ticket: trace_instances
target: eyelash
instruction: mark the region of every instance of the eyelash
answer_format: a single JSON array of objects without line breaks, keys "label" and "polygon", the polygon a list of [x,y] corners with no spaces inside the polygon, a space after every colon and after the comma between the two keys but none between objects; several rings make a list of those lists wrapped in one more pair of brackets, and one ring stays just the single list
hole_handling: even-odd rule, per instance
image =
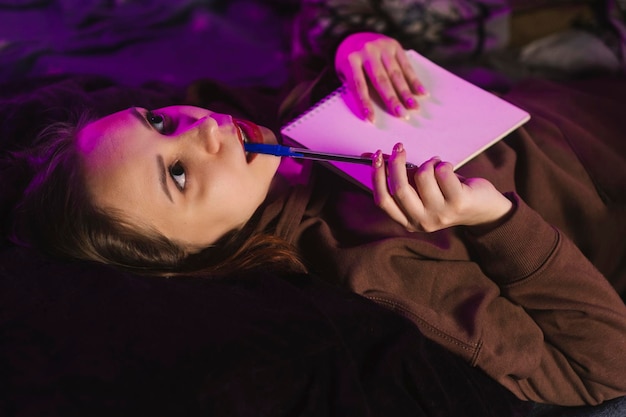
[{"label": "eyelash", "polygon": [[[146,119],[151,126],[160,133],[165,135],[169,135],[175,131],[175,127],[173,122],[169,116],[165,114],[157,113],[151,111],[147,111],[146,115]],[[163,123],[163,127],[159,129],[155,124]]]},{"label": "eyelash", "polygon": [[[186,189],[186,170],[184,166],[180,161],[177,161],[168,167],[168,172],[178,190],[182,192]],[[175,177],[183,175],[183,183],[182,186]],[[178,170],[183,171],[179,173],[174,172]]]}]

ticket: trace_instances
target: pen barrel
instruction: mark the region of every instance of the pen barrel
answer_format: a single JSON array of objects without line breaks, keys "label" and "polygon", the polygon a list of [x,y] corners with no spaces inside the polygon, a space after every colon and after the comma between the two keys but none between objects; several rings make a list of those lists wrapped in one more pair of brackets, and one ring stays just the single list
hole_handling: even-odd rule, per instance
[{"label": "pen barrel", "polygon": [[302,157],[308,159],[322,161],[330,161],[343,162],[363,164],[368,165],[372,164],[371,158],[360,156],[347,155],[314,151],[309,150],[305,149],[300,149],[292,148],[295,157]]},{"label": "pen barrel", "polygon": [[[356,156],[330,153],[307,150],[309,149],[292,148],[295,157],[299,157],[313,160],[324,161],[330,161],[354,163],[366,165],[372,165],[372,160],[370,157],[362,156]],[[416,169],[418,165],[408,162],[405,164],[407,169]],[[388,156],[384,156],[385,163],[388,163]]]},{"label": "pen barrel", "polygon": [[[244,148],[247,152],[268,154],[277,156],[298,158],[321,161],[329,161],[355,163],[365,165],[371,165],[372,161],[370,157],[362,156],[339,154],[326,152],[315,151],[303,148],[296,148],[275,144],[244,143]],[[408,170],[416,167],[414,164],[406,163]]]}]

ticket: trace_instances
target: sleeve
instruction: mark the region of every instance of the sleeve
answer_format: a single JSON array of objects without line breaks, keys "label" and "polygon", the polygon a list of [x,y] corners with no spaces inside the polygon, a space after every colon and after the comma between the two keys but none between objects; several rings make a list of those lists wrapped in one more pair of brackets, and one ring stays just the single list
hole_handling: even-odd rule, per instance
[{"label": "sleeve", "polygon": [[[516,204],[515,213],[502,225],[485,233],[468,235],[482,269],[500,288],[502,296],[522,309],[534,322],[539,329],[532,342],[528,341],[528,358],[512,358],[500,349],[503,345],[501,332],[484,329],[480,351],[475,359],[475,363],[521,398],[539,402],[557,403],[565,405],[596,404],[608,399],[626,394],[626,357],[623,353],[626,346],[626,307],[614,289],[569,239],[547,223],[518,197],[513,194],[509,196]],[[518,359],[529,366],[523,371],[512,375],[510,362]]]},{"label": "sleeve", "polygon": [[[341,41],[351,34],[359,32],[372,32],[381,33],[394,38],[402,43],[407,39],[405,27],[422,21],[419,30],[421,37],[414,29],[412,38],[411,47],[420,51],[424,45],[420,45],[422,39],[426,39],[426,33],[433,24],[427,24],[423,17],[426,13],[426,7],[419,1],[392,2],[367,0],[348,1],[344,0],[303,0],[299,14],[296,18],[294,52],[296,57],[303,56],[321,58],[327,63],[332,62],[335,51]],[[402,20],[398,21],[399,16],[403,16]]]},{"label": "sleeve", "polygon": [[493,49],[501,46],[508,41],[508,19],[510,8],[506,0],[465,0],[431,1],[409,0],[403,1],[347,0],[303,0],[295,23],[293,52],[296,58],[304,57],[321,59],[327,63],[332,63],[335,51],[340,42],[351,34],[365,31],[381,33],[396,39],[407,49],[412,49],[436,59],[441,59],[482,53],[486,49]]}]

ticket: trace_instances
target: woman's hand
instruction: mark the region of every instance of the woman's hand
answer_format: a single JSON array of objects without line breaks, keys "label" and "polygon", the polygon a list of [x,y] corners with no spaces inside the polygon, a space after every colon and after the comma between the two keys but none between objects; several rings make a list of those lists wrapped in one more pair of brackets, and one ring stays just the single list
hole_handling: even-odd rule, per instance
[{"label": "woman's hand", "polygon": [[407,172],[405,165],[406,157],[402,144],[396,144],[388,162],[387,171],[380,150],[373,155],[373,193],[376,204],[394,220],[410,231],[424,231],[431,232],[458,225],[475,226],[488,226],[501,220],[513,207],[512,203],[487,180],[480,178],[463,179],[455,174],[451,163],[441,162],[437,157],[427,161],[414,171]]},{"label": "woman's hand", "polygon": [[415,109],[419,107],[415,96],[424,95],[426,91],[418,79],[401,45],[396,40],[380,34],[367,32],[361,32],[349,36],[343,40],[336,51],[335,60],[335,68],[338,75],[346,84],[349,90],[356,99],[363,117],[371,121],[374,119],[374,110],[368,87],[368,79],[392,115],[400,117],[407,117],[406,109]]}]

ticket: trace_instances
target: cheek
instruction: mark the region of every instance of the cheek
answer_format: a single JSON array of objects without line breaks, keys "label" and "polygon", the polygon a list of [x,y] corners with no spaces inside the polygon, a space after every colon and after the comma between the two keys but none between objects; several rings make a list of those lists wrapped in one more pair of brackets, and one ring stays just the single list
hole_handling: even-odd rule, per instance
[{"label": "cheek", "polygon": [[255,167],[246,166],[243,170],[231,169],[214,172],[209,181],[211,185],[210,190],[203,198],[205,210],[209,212],[219,212],[218,216],[230,224],[243,224],[250,218],[266,198],[280,159],[265,155],[259,155],[258,160],[253,162]]},{"label": "cheek", "polygon": [[256,181],[249,186],[242,189],[238,197],[238,200],[241,205],[248,213],[251,216],[256,209],[261,205],[267,196],[269,189],[267,185],[263,182]]},{"label": "cheek", "polygon": [[257,177],[256,185],[259,193],[263,195],[260,197],[264,200],[269,191],[271,185],[279,167],[280,163],[280,159],[272,156],[266,155],[260,155],[263,157],[267,158],[267,161],[263,161],[264,163],[262,171]]},{"label": "cheek", "polygon": [[280,164],[281,159],[277,157],[269,155],[258,155],[257,157],[261,166],[260,172],[262,171],[259,177],[260,181],[262,179],[269,184],[276,173]]},{"label": "cheek", "polygon": [[220,186],[213,189],[210,193],[210,198],[205,199],[205,209],[209,212],[215,212],[219,218],[232,225],[245,223],[254,213],[258,207],[263,201],[267,193],[267,188],[253,178],[244,179],[240,178],[236,180],[232,179],[222,181]]},{"label": "cheek", "polygon": [[[237,196],[236,200],[247,216],[251,217],[258,208],[265,200],[267,197],[273,175],[264,175],[266,176],[256,175],[247,185],[240,184],[241,187]],[[267,174],[268,170],[267,171],[263,174]]]}]

